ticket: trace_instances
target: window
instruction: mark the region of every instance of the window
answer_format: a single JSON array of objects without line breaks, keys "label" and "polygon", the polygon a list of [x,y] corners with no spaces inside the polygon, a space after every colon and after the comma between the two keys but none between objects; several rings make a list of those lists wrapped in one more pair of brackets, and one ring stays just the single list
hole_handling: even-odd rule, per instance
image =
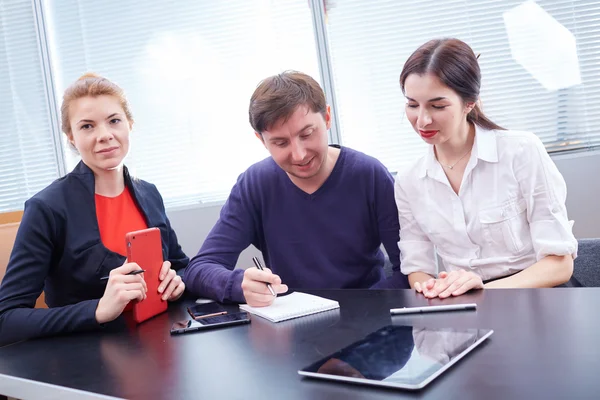
[{"label": "window", "polygon": [[[515,44],[510,42],[504,14],[523,5],[524,1],[426,1],[414,2],[345,0],[333,2],[328,9],[328,35],[343,144],[363,151],[380,159],[391,171],[397,171],[423,154],[426,146],[413,130],[404,116],[404,100],[399,85],[399,76],[405,61],[418,46],[433,38],[456,37],[466,42],[478,53],[483,76],[481,98],[486,114],[497,123],[510,129],[528,130],[537,134],[546,145],[549,152],[587,148],[600,145],[600,134],[596,128],[600,122],[600,104],[597,100],[600,94],[600,1],[567,1],[541,0],[536,2],[543,12],[560,24],[574,36],[581,83],[558,89],[551,88],[512,57]],[[534,32],[522,39],[528,46],[550,48],[557,45],[550,35],[538,35]],[[530,0],[526,16],[534,30],[545,24],[536,20],[539,14],[531,11],[536,5]],[[552,54],[556,58],[540,60],[550,69],[563,54]]]},{"label": "window", "polygon": [[[405,60],[418,46],[435,37],[457,37],[469,43],[479,54],[483,77],[481,96],[485,112],[498,124],[514,129],[529,130],[540,136],[550,152],[584,149],[600,146],[600,135],[595,128],[600,122],[600,0],[561,1],[545,0],[467,1],[462,0],[409,2],[374,0],[321,1],[326,11],[328,43],[322,40],[321,12],[310,8],[321,0],[136,1],[52,0],[0,0],[0,109],[6,117],[0,121],[0,212],[22,208],[25,200],[76,165],[77,156],[66,148],[64,135],[58,133],[58,109],[64,89],[85,72],[93,71],[117,82],[127,92],[135,118],[131,151],[126,163],[135,175],[158,185],[168,207],[222,203],[239,174],[251,164],[268,155],[249,127],[247,112],[249,97],[261,78],[293,68],[323,79],[329,95],[335,94],[337,127],[331,136],[340,137],[343,144],[379,158],[393,172],[422,155],[426,146],[404,118],[404,102],[397,80]],[[548,83],[549,69],[556,80],[567,75],[569,84]],[[576,72],[565,67],[568,53]],[[573,52],[565,51],[561,45],[572,42]]]},{"label": "window", "polygon": [[238,175],[253,163],[267,156],[267,152],[254,135],[248,121],[248,107],[251,94],[261,79],[287,69],[296,69],[318,77],[319,73],[310,8],[307,0],[170,1],[157,0],[136,2],[81,0],[45,1],[53,69],[56,79],[56,93],[61,95],[66,87],[84,73],[90,71],[103,75],[118,83],[128,95],[135,121],[131,138],[132,146],[126,163],[136,176],[156,184],[168,206],[214,203],[225,200]]},{"label": "window", "polygon": [[59,176],[59,163],[51,127],[51,121],[43,76],[41,57],[38,42],[34,10],[30,1],[0,1],[0,113],[1,117],[0,122],[0,212],[22,210],[24,201],[42,189]]}]

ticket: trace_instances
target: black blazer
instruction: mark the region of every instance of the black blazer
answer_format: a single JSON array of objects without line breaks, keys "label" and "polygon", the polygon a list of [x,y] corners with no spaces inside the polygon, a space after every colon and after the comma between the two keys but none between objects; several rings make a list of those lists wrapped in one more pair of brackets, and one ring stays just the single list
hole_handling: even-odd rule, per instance
[{"label": "black blazer", "polygon": [[[23,218],[18,231],[5,276],[0,287],[0,342],[78,331],[97,329],[101,326],[95,321],[95,312],[99,300],[103,294],[107,283],[99,279],[124,263],[125,257],[109,250],[102,244],[97,221],[95,203],[95,177],[88,166],[81,161],[71,173],[57,180],[27,201],[25,205]],[[189,260],[182,250],[166,215],[162,198],[155,186],[147,182],[131,177],[124,167],[125,182],[149,227],[157,227],[161,230],[163,258],[170,261],[173,269],[181,269],[187,266]],[[43,289],[49,309],[33,309],[34,305]]]}]

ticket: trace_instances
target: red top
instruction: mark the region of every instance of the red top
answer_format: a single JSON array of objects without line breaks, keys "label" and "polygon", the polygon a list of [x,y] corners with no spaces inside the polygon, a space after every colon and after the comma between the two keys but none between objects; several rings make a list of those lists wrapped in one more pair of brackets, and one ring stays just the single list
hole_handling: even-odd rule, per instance
[{"label": "red top", "polygon": [[96,212],[101,240],[104,246],[110,250],[127,257],[125,235],[130,232],[148,228],[144,217],[136,205],[129,190],[126,186],[124,191],[116,197],[106,197],[95,193]]}]

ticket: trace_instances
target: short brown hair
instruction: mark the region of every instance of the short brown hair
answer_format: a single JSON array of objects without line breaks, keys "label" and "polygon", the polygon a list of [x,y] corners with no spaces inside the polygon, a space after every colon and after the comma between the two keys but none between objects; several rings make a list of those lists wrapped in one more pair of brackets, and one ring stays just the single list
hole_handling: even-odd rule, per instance
[{"label": "short brown hair", "polygon": [[61,108],[61,115],[62,131],[71,139],[72,131],[70,123],[69,108],[72,101],[85,97],[95,97],[103,95],[107,95],[116,97],[120,103],[130,124],[133,124],[133,117],[127,99],[123,90],[115,83],[103,77],[93,73],[86,73],[68,87],[65,91],[63,96],[63,100]]},{"label": "short brown hair", "polygon": [[286,121],[296,110],[300,106],[306,106],[313,112],[319,112],[325,117],[327,110],[327,105],[324,93],[318,82],[308,75],[295,71],[286,71],[262,80],[251,97],[249,108],[249,121],[255,132],[261,133],[269,129],[280,120]]}]

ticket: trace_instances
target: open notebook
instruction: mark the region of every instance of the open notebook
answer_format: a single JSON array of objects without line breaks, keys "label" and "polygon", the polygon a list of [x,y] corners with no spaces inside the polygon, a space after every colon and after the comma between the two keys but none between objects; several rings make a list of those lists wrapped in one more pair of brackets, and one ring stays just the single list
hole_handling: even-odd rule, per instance
[{"label": "open notebook", "polygon": [[317,296],[299,292],[295,292],[285,296],[277,297],[271,306],[254,308],[246,304],[239,305],[240,309],[267,319],[273,322],[278,322],[290,319],[313,314],[339,308],[339,303],[336,301]]}]

